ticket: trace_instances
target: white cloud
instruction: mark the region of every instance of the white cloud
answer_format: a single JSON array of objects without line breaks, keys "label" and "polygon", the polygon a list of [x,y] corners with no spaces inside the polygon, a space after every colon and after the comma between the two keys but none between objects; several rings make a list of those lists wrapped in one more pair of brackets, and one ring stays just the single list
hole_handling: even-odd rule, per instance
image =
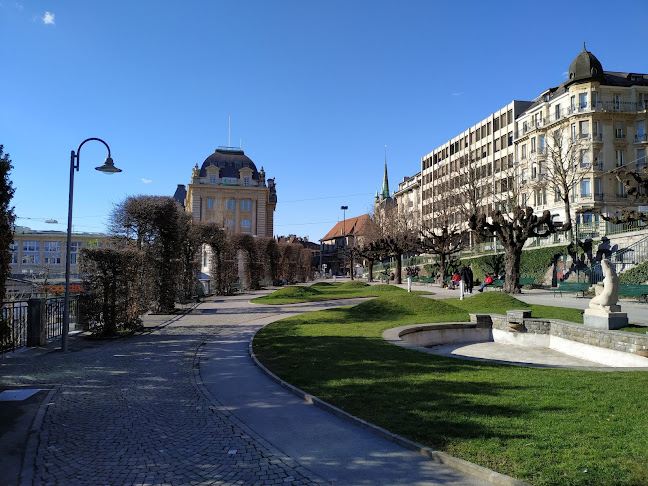
[{"label": "white cloud", "polygon": [[55,24],[55,15],[52,13],[47,11],[42,19],[43,23],[46,24]]},{"label": "white cloud", "polygon": [[567,79],[569,74],[568,71],[566,71],[562,73],[563,78]]},{"label": "white cloud", "polygon": [[457,97],[462,95],[464,93],[462,92],[454,92],[452,93],[451,94],[451,95]]},{"label": "white cloud", "polygon": [[143,183],[148,184],[152,182],[152,180],[144,178],[141,179],[141,180]]}]

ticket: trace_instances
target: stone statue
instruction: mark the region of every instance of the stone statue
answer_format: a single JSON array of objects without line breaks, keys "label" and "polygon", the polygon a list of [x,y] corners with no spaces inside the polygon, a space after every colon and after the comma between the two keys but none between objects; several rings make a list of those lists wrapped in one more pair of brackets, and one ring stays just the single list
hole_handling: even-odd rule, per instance
[{"label": "stone statue", "polygon": [[602,270],[604,275],[602,291],[598,285],[597,288],[597,295],[590,300],[589,307],[592,309],[601,309],[610,312],[614,312],[620,310],[620,307],[616,305],[618,301],[619,287],[619,279],[614,268],[610,265],[608,260],[604,259],[601,262]]}]

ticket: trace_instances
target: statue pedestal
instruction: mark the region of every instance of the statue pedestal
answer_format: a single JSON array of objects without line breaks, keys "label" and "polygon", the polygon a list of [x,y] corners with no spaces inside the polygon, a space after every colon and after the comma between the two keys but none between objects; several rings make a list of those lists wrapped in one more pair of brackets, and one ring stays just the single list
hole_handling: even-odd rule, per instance
[{"label": "statue pedestal", "polygon": [[615,305],[597,309],[589,308],[584,311],[584,325],[587,327],[609,330],[614,330],[629,326],[628,325],[627,313],[620,312],[620,306]]}]

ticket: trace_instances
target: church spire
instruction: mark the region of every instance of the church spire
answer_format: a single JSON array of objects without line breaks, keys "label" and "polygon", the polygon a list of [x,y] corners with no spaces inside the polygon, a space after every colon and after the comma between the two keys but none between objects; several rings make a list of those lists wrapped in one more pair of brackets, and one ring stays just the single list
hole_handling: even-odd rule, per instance
[{"label": "church spire", "polygon": [[381,197],[381,199],[386,199],[390,197],[389,186],[387,168],[386,147],[387,147],[385,144],[385,161],[384,170],[383,183],[382,188],[380,193]]}]

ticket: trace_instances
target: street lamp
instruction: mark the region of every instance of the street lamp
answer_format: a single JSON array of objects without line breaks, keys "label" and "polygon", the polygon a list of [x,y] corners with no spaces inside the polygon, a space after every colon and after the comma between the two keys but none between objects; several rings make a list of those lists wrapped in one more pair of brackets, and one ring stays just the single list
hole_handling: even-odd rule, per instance
[{"label": "street lamp", "polygon": [[345,217],[346,211],[348,208],[348,206],[341,206],[341,210],[343,210],[343,263],[343,276],[344,276],[346,257],[345,251],[346,249],[346,239],[345,222],[346,218]]},{"label": "street lamp", "polygon": [[123,171],[115,167],[111,155],[110,148],[106,142],[98,138],[88,138],[79,145],[77,152],[71,151],[70,166],[70,176],[69,193],[68,216],[67,234],[66,257],[65,284],[64,309],[63,318],[62,341],[62,351],[67,353],[68,349],[69,325],[69,306],[70,272],[71,244],[72,230],[73,197],[74,181],[74,173],[79,170],[79,158],[81,148],[87,141],[98,141],[104,144],[108,151],[108,155],[103,166],[94,169],[109,175]]}]

